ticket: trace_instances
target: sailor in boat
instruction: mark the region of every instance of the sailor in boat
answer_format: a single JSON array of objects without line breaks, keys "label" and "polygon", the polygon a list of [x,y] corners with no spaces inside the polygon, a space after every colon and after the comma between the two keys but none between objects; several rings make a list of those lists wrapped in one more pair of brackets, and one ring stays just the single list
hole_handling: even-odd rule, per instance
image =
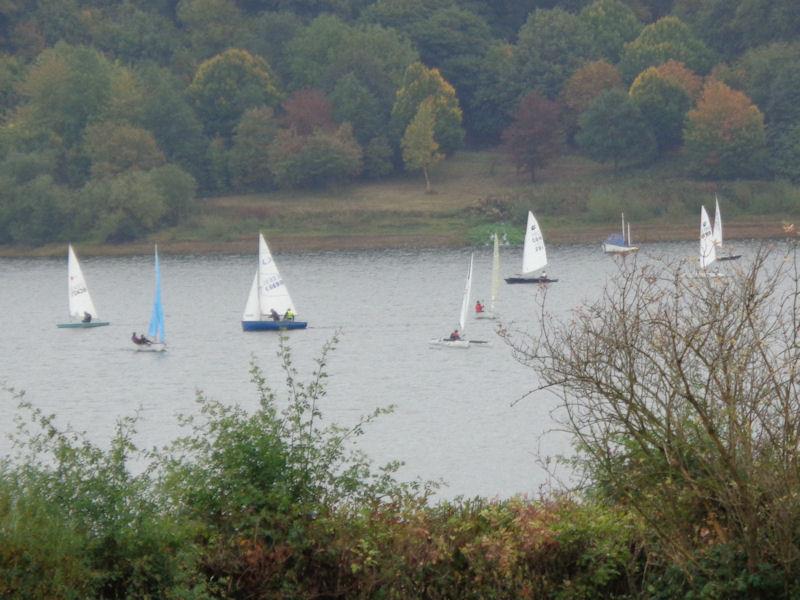
[{"label": "sailor in boat", "polygon": [[458,329],[456,329],[450,334],[449,339],[451,341],[457,341],[461,339],[460,333],[459,333]]},{"label": "sailor in boat", "polygon": [[283,320],[288,321],[293,321],[295,318],[295,314],[292,310],[291,308],[287,308],[287,309],[283,317]]},{"label": "sailor in boat", "polygon": [[82,321],[82,323],[90,323],[92,319],[92,315],[86,311],[84,311],[84,315]]},{"label": "sailor in boat", "polygon": [[540,279],[544,280],[547,280],[547,272],[543,270],[541,273],[540,278]]},{"label": "sailor in boat", "polygon": [[143,333],[140,337],[133,331],[131,339],[135,345],[151,345],[152,343]]},{"label": "sailor in boat", "polygon": [[281,318],[278,312],[273,308],[271,309],[270,310],[270,314],[273,320],[277,322],[281,320]]},{"label": "sailor in boat", "polygon": [[476,300],[475,311],[477,313],[483,313],[484,311],[484,306],[479,299],[477,302]]}]

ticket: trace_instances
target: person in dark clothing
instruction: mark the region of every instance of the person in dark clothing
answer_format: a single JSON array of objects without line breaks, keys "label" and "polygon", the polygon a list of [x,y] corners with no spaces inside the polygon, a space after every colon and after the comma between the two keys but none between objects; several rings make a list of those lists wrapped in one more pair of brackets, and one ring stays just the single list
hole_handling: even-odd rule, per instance
[{"label": "person in dark clothing", "polygon": [[461,339],[460,333],[459,333],[458,329],[455,329],[450,335],[449,340],[452,341],[456,341]]},{"label": "person in dark clothing", "polygon": [[84,311],[84,315],[82,321],[84,323],[90,323],[92,319],[92,315],[86,311]]},{"label": "person in dark clothing", "polygon": [[143,333],[140,337],[133,331],[131,338],[134,344],[139,345],[149,345],[152,343]]},{"label": "person in dark clothing", "polygon": [[276,322],[282,320],[278,312],[273,308],[274,309],[270,309],[270,314],[274,322],[275,320]]}]

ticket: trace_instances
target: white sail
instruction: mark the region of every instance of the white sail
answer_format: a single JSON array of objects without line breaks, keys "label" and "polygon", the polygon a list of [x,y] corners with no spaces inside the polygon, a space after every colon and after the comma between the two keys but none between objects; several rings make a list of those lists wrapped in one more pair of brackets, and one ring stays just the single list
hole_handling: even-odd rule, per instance
[{"label": "white sail", "polygon": [[528,216],[524,245],[522,272],[523,276],[543,268],[547,265],[547,259],[545,247],[542,234],[537,221],[532,212],[529,211]]},{"label": "white sail", "polygon": [[275,310],[281,316],[289,309],[296,312],[287,288],[282,279],[262,233],[259,237],[259,264],[246,305],[243,317],[243,321],[255,321],[271,319],[271,310]]},{"label": "white sail", "polygon": [[85,313],[89,313],[93,319],[97,319],[97,312],[93,303],[83,274],[75,252],[70,244],[68,248],[68,287],[69,309],[70,316],[77,319],[83,319]]},{"label": "white sail", "polygon": [[704,206],[701,209],[700,247],[700,266],[704,269],[711,265],[716,259],[716,251],[713,233],[709,217]]},{"label": "white sail", "polygon": [[469,265],[461,307],[459,321],[461,335],[463,337],[467,316],[470,306],[470,299],[472,279],[473,261],[475,255],[471,255]]},{"label": "white sail", "polygon": [[720,208],[718,199],[715,193],[715,217],[713,227],[713,239],[716,246],[722,246],[722,222]]},{"label": "white sail", "polygon": [[498,297],[500,284],[500,263],[499,242],[497,233],[494,233],[492,272],[491,285],[490,308],[490,312],[494,314],[496,301]]}]

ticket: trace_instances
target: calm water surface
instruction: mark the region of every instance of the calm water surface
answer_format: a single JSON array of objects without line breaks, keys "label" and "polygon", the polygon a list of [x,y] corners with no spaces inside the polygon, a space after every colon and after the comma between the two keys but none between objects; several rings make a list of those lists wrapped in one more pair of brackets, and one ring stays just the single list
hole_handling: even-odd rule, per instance
[{"label": "calm water surface", "polygon": [[[403,478],[444,479],[443,496],[476,495],[505,497],[518,493],[535,493],[547,478],[536,457],[570,452],[567,437],[552,430],[554,399],[543,392],[514,403],[536,384],[534,373],[514,361],[508,348],[494,333],[494,321],[471,321],[467,327],[468,337],[492,340],[491,346],[463,350],[429,347],[428,339],[448,334],[456,325],[470,250],[373,251],[276,255],[300,315],[310,323],[309,329],[290,333],[290,342],[301,377],[310,374],[321,346],[339,330],[340,341],[330,360],[328,394],[323,406],[325,419],[345,425],[380,406],[396,405],[395,412],[379,419],[357,443],[377,464],[396,459],[404,461]],[[117,418],[141,411],[137,441],[142,447],[161,446],[181,434],[175,415],[196,413],[196,390],[222,401],[252,407],[257,399],[247,371],[252,356],[280,391],[282,379],[276,363],[277,335],[241,332],[240,321],[256,265],[256,242],[252,256],[161,256],[163,294],[169,350],[163,354],[135,353],[129,337],[147,328],[153,293],[152,257],[82,259],[81,263],[101,319],[112,321],[108,327],[86,330],[58,330],[55,325],[67,318],[66,259],[0,259],[0,311],[4,333],[0,342],[0,383],[24,390],[29,401],[101,444],[110,439]],[[548,290],[549,309],[563,315],[587,299],[593,299],[617,264],[596,245],[548,247],[550,276],[561,279]],[[501,284],[499,306],[504,323],[535,333],[538,286]],[[491,249],[476,250],[473,297],[489,301]],[[0,455],[8,454],[16,404],[10,393],[0,392],[4,417],[0,422]],[[653,245],[643,255],[689,256],[697,251],[697,243]],[[519,247],[502,250],[502,275],[514,275],[522,261]],[[739,244],[747,259],[756,244]]]}]

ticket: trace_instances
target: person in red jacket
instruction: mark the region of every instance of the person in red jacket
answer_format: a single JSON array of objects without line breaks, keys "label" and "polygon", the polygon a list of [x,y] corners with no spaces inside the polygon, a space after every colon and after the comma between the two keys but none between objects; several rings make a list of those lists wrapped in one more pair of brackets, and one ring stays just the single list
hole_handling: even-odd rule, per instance
[{"label": "person in red jacket", "polygon": [[484,306],[479,299],[478,301],[477,299],[475,307],[475,311],[476,313],[480,313],[484,312]]}]

